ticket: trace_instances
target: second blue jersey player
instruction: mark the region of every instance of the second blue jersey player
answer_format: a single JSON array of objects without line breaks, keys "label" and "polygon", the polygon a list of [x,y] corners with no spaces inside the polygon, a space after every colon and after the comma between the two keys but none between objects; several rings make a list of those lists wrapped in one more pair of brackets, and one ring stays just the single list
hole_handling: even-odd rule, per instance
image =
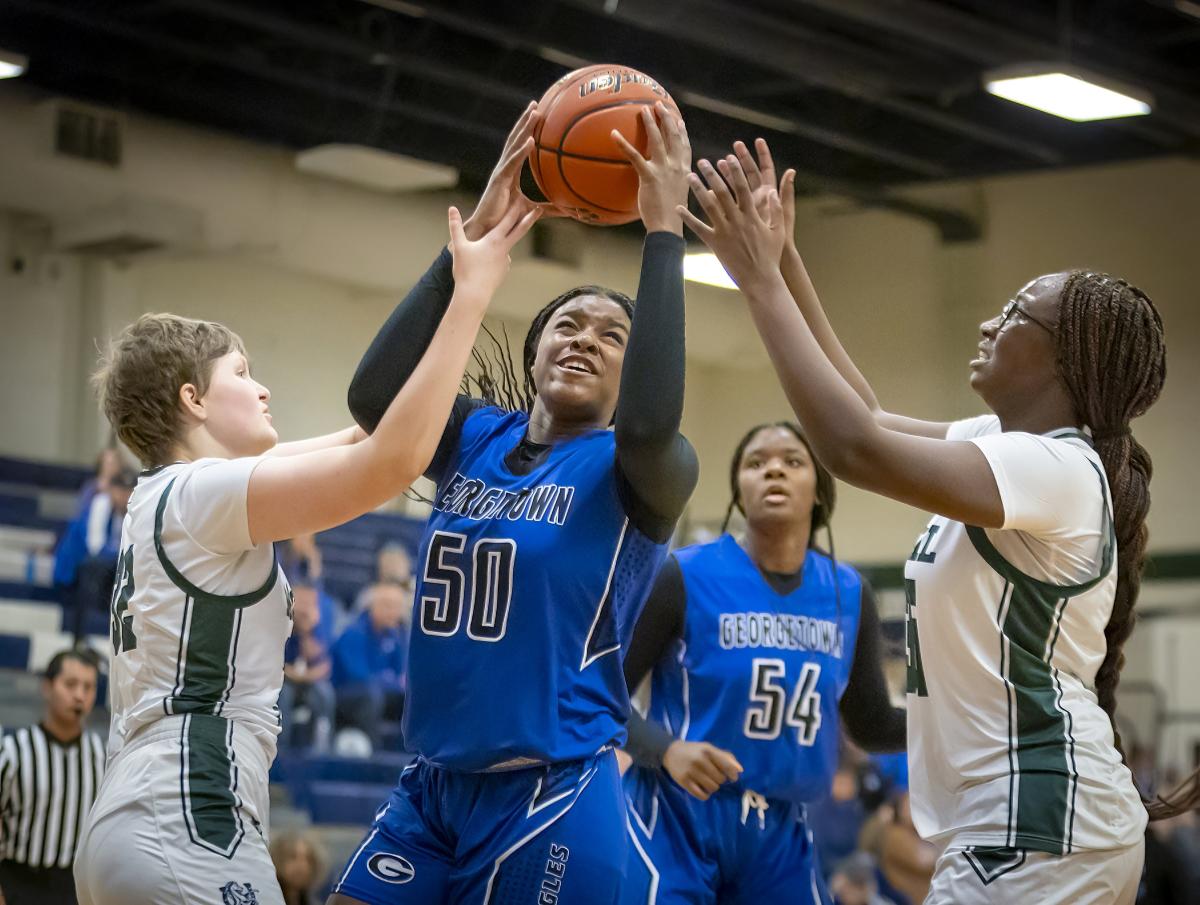
[{"label": "second blue jersey player", "polygon": [[743,540],[724,534],[714,542],[678,550],[665,564],[635,631],[625,668],[632,689],[653,669],[648,718],[633,717],[628,748],[636,764],[626,775],[631,840],[630,863],[621,901],[627,905],[690,903],[828,903],[803,805],[828,795],[838,759],[839,726],[843,718],[853,739],[870,750],[899,750],[905,745],[905,714],[890,703],[880,664],[878,616],[870,590],[859,574],[814,547],[813,534],[828,522],[834,503],[834,481],[812,456],[797,426],[783,422],[753,428],[740,442],[731,466],[732,501],[747,518]]},{"label": "second blue jersey player", "polygon": [[[570,290],[536,315],[523,348],[527,407],[460,396],[428,474],[437,484],[433,510],[420,546],[404,728],[405,743],[418,753],[338,881],[331,903],[612,903],[618,899],[629,845],[620,779],[612,746],[623,742],[629,707],[621,656],[675,523],[696,483],[696,455],[679,431],[684,389],[682,224],[675,207],[686,199],[690,151],[683,125],[661,108],[644,112],[651,156],[624,147],[640,179],[639,209],[647,230],[637,304],[617,292],[592,286]],[[383,328],[366,354],[350,391],[351,410],[367,430],[411,370],[440,319],[452,290],[450,257],[444,252]],[[468,235],[513,208],[534,207],[519,191],[519,176],[538,114],[532,104],[516,125],[478,208],[466,225]]]}]

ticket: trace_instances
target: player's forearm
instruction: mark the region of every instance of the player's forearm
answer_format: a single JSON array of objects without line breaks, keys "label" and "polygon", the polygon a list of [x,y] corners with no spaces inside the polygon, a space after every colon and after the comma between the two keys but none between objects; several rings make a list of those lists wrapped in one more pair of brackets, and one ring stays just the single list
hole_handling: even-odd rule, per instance
[{"label": "player's forearm", "polygon": [[634,711],[627,726],[628,736],[624,749],[638,765],[657,769],[662,767],[664,754],[676,738],[663,727],[649,721]]},{"label": "player's forearm", "polygon": [[292,456],[318,450],[350,445],[364,438],[366,433],[357,426],[353,426],[324,435],[307,439],[277,444],[267,455],[273,457]]},{"label": "player's forearm", "polygon": [[251,537],[255,543],[285,539],[296,534],[322,531],[368,512],[407,489],[430,463],[453,403],[488,301],[469,289],[459,289],[456,293],[431,343],[413,373],[390,404],[371,436],[353,445],[320,450],[297,456],[263,460],[253,473],[247,498]]},{"label": "player's forearm", "polygon": [[356,422],[369,432],[374,430],[399,390],[411,376],[432,340],[451,299],[454,286],[451,255],[444,250],[385,322],[360,361],[348,392],[349,409]]},{"label": "player's forearm", "polygon": [[752,317],[792,407],[807,432],[817,458],[837,476],[853,483],[863,480],[882,431],[868,405],[825,355],[808,324],[797,308],[781,274],[777,272],[742,288],[747,297]]},{"label": "player's forearm", "polygon": [[668,445],[679,431],[683,410],[685,375],[684,300],[682,261],[685,245],[681,237],[665,232],[655,232],[646,236],[637,299],[622,370],[620,399],[614,429],[618,449]]},{"label": "player's forearm", "polygon": [[785,247],[781,263],[781,270],[790,293],[822,350],[847,383],[852,387],[872,412],[880,411],[878,400],[869,384],[848,354],[830,324],[801,256],[794,246]]},{"label": "player's forearm", "polygon": [[487,302],[472,287],[460,287],[456,291],[427,350],[382,417],[371,436],[348,450],[360,450],[363,463],[359,476],[362,489],[367,495],[377,499],[367,508],[373,508],[408,488],[428,467],[443,432],[470,356]]},{"label": "player's forearm", "polygon": [[618,463],[626,480],[641,502],[659,517],[673,522],[680,515],[695,485],[698,469],[691,446],[679,433],[683,408],[685,377],[684,301],[682,270],[683,240],[674,234],[656,231],[646,238],[638,297],[622,372],[621,393],[614,426]]}]

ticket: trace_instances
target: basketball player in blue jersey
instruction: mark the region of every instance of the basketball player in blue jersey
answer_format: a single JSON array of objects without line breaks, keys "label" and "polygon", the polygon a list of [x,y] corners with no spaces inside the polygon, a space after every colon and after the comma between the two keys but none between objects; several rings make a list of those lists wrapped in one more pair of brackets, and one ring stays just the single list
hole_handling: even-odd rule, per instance
[{"label": "basketball player in blue jersey", "polygon": [[745,536],[739,540],[726,533],[713,542],[681,549],[666,560],[636,627],[624,671],[632,691],[653,668],[648,719],[632,716],[627,747],[636,764],[625,776],[632,841],[622,905],[684,903],[828,902],[803,804],[827,796],[837,767],[841,719],[856,742],[871,751],[903,750],[906,713],[891,704],[880,664],[878,616],[871,589],[857,572],[816,548],[814,534],[829,523],[836,499],[833,477],[812,455],[798,425],[782,422],[753,427],[739,443],[730,467],[731,500],[725,526],[735,506],[746,516]]},{"label": "basketball player in blue jersey", "polygon": [[[683,125],[660,106],[644,113],[650,157],[622,145],[640,179],[639,210],[647,230],[637,304],[615,291],[588,285],[565,292],[537,313],[524,343],[525,405],[460,396],[427,475],[437,484],[432,513],[420,545],[404,727],[405,742],[418,753],[335,886],[331,903],[611,903],[617,900],[628,848],[622,790],[613,747],[623,742],[629,706],[621,655],[677,519],[694,486],[698,467],[692,446],[679,434],[684,385],[682,225],[675,207],[685,200],[690,151]],[[453,291],[449,258],[443,253],[384,326],[365,356],[350,390],[351,411],[367,431],[418,361]],[[532,208],[517,182],[538,114],[533,104],[517,123],[477,210],[466,225],[468,236],[511,210]]]}]

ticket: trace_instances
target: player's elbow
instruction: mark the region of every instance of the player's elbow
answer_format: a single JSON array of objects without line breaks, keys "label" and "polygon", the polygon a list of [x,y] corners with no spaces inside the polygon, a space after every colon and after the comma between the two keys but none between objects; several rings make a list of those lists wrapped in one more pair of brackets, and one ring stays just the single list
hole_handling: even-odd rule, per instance
[{"label": "player's elbow", "polygon": [[363,376],[363,370],[361,367],[354,376],[347,391],[347,407],[354,420],[368,434],[373,432],[379,421],[378,407],[374,404],[371,393]]}]

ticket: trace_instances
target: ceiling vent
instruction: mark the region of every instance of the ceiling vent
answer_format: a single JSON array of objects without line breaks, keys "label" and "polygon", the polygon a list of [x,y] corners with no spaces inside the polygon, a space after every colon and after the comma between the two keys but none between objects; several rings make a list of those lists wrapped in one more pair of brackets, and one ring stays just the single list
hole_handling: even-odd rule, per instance
[{"label": "ceiling vent", "polygon": [[99,164],[113,168],[122,165],[125,123],[123,116],[113,111],[87,105],[72,100],[57,98],[42,104],[42,114],[47,123],[51,150],[56,156]]}]

